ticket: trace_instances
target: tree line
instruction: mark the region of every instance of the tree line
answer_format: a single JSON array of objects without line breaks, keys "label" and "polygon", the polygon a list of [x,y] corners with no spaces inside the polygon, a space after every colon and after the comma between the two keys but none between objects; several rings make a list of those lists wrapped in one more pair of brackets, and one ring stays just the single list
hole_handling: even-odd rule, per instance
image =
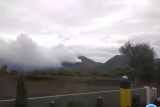
[{"label": "tree line", "polygon": [[130,67],[132,70],[132,75],[136,80],[151,81],[155,81],[159,82],[160,81],[159,76],[160,78],[160,61],[156,61],[155,58],[156,60],[157,55],[153,48],[147,43],[138,43],[126,42],[124,45],[119,48],[120,53],[123,55],[127,56],[129,59],[129,63],[128,63]]}]

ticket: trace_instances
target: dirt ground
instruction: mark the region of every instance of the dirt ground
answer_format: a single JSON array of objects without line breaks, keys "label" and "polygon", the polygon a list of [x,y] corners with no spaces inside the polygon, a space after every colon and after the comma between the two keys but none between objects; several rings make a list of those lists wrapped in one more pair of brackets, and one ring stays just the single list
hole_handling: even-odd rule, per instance
[{"label": "dirt ground", "polygon": [[[117,90],[120,88],[118,79],[115,81],[111,81],[112,78],[95,78],[97,79],[90,77],[64,77],[60,76],[62,77],[54,77],[54,79],[48,80],[27,80],[27,86],[28,96],[31,97],[49,96],[56,95],[70,94],[77,93],[81,93],[95,91],[100,91],[113,90]],[[16,94],[16,80],[14,76],[1,76],[0,79],[0,100],[12,99],[15,98]],[[141,87],[141,85],[140,85],[136,87]],[[132,86],[132,88],[135,88],[135,86]]]}]

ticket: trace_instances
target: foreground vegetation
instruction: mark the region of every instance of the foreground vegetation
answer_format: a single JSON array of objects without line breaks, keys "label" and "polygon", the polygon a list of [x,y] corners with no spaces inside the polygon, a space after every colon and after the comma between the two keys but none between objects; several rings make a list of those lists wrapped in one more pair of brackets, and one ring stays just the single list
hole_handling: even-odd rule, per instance
[{"label": "foreground vegetation", "polygon": [[130,42],[126,42],[123,46],[119,47],[121,48],[119,49],[121,54],[127,56],[129,59],[129,65],[131,70],[132,68],[132,74],[136,80],[141,81],[159,81],[159,77],[156,76],[160,74],[159,68],[160,66],[160,61],[156,62],[155,60],[156,56],[156,53],[152,47],[150,47],[150,45],[146,43],[135,43],[135,44]]}]

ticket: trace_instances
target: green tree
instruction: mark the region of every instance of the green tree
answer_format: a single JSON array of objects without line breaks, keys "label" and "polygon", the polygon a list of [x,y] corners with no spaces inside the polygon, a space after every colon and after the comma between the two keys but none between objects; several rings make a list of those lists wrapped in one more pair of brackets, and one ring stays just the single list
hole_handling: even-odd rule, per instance
[{"label": "green tree", "polygon": [[129,59],[129,64],[131,68],[134,68],[136,77],[138,77],[138,79],[148,80],[152,80],[154,76],[154,60],[156,55],[154,49],[150,47],[150,45],[146,43],[140,43],[134,44],[130,42],[126,42],[123,46],[121,46],[119,50],[122,55],[126,55]]},{"label": "green tree", "polygon": [[25,82],[24,77],[24,75],[20,74],[19,76],[18,74],[17,85],[17,92],[15,104],[15,107],[27,107],[28,105],[28,101],[27,97],[28,99],[27,95],[27,91]]}]

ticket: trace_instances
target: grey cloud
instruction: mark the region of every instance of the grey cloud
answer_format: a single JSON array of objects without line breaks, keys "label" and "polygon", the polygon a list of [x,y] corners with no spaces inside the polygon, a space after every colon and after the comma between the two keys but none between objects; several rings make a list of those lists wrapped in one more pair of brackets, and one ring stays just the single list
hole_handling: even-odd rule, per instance
[{"label": "grey cloud", "polygon": [[[71,27],[75,27],[80,25],[84,25],[92,22],[92,20],[96,17],[106,16],[107,15],[114,11],[119,10],[117,9],[123,8],[123,4],[118,0],[113,1],[99,0],[87,0],[77,1],[79,0],[65,2],[65,0],[46,0],[48,1],[42,0],[17,0],[16,2],[13,0],[6,0],[4,5],[2,9],[0,9],[1,12],[0,23],[1,32],[8,32],[23,31],[29,33],[40,33],[38,32],[44,29],[48,29],[55,24],[59,25],[65,29],[69,26]],[[53,29],[52,32],[56,32]]]},{"label": "grey cloud", "polygon": [[141,8],[126,8],[125,11],[129,11],[128,12],[125,18],[117,22],[112,24],[112,25],[104,27],[94,30],[88,32],[96,33],[110,35],[110,34],[114,35],[113,34],[129,36],[134,33],[134,34],[141,33],[151,33],[159,32],[160,28],[160,20],[159,22],[160,16],[160,3],[158,3],[154,0],[148,0],[153,2],[146,6],[141,6]]},{"label": "grey cloud", "polygon": [[25,65],[33,67],[60,67],[62,62],[75,62],[77,61],[77,57],[76,54],[69,50],[63,45],[59,45],[55,47],[51,48],[46,48],[39,46],[30,38],[26,35],[23,34],[23,35],[18,36],[16,40],[8,43],[3,41],[2,39],[0,42],[0,48],[1,52],[0,55],[0,59],[3,59],[8,61],[15,62],[15,63]]}]

